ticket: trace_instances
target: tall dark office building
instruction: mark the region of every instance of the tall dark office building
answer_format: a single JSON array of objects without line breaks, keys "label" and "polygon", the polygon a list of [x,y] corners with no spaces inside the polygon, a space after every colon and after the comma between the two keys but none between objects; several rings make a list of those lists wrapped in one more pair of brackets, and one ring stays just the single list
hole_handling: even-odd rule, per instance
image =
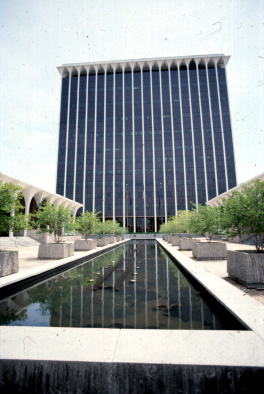
[{"label": "tall dark office building", "polygon": [[114,218],[132,231],[143,232],[157,231],[161,223],[166,222],[169,217],[177,215],[178,210],[192,209],[192,203],[202,204],[236,185],[236,176],[227,86],[226,75],[226,65],[230,56],[218,55],[190,56],[190,57],[146,59],[62,65],[58,69],[62,76],[57,181],[57,193],[84,204],[84,210],[98,210],[103,220]]}]

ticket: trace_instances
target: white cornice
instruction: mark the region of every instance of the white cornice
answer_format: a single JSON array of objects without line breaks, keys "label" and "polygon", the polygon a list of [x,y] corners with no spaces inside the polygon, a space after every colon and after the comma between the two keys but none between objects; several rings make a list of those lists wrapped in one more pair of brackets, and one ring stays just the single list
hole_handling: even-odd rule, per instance
[{"label": "white cornice", "polygon": [[95,68],[116,68],[120,67],[125,69],[126,67],[133,68],[136,66],[149,63],[150,67],[155,64],[162,64],[160,63],[169,64],[175,63],[177,64],[188,63],[192,60],[200,62],[203,59],[209,63],[210,60],[214,60],[215,62],[222,61],[225,65],[228,63],[230,56],[226,56],[223,54],[210,54],[206,55],[202,55],[186,56],[175,57],[153,58],[129,59],[108,61],[94,62],[76,63],[64,64],[61,66],[57,67],[62,76],[65,70],[72,70],[72,68],[83,67],[83,69],[88,66],[92,66]]}]

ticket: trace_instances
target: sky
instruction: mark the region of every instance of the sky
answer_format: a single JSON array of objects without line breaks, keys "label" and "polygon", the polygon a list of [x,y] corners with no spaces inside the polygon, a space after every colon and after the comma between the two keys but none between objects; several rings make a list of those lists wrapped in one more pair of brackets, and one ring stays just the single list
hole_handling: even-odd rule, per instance
[{"label": "sky", "polygon": [[68,63],[95,62],[113,60],[201,55],[210,54],[223,54],[231,56],[227,68],[227,73],[237,175],[237,182],[241,183],[264,172],[264,0],[95,0],[0,0],[0,45],[1,50],[0,73],[0,172],[32,184],[51,192],[56,192],[56,175],[61,81],[57,66]]}]

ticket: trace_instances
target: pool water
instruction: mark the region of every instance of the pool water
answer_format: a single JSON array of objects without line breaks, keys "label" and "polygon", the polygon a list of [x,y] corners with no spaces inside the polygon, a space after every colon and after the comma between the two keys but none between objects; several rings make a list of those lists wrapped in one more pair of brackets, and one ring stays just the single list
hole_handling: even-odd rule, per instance
[{"label": "pool water", "polygon": [[124,244],[100,256],[79,265],[0,301],[0,325],[27,326],[82,327],[153,329],[220,330],[225,329],[245,329],[234,319],[223,315],[221,308],[216,307],[212,310],[206,297],[197,287],[193,287],[177,266],[164,251],[156,241],[143,240],[139,241],[134,240]]}]

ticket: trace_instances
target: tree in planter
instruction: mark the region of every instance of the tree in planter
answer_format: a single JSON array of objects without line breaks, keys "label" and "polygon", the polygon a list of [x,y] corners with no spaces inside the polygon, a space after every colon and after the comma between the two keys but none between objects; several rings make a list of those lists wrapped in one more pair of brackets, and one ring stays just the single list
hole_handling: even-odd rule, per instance
[{"label": "tree in planter", "polygon": [[193,257],[199,260],[211,260],[226,259],[227,255],[227,251],[226,244],[221,242],[211,242],[213,235],[218,234],[221,230],[221,212],[219,207],[203,206],[199,204],[196,209],[193,213],[193,225],[197,233],[201,234],[206,237],[208,242],[195,242],[192,247],[192,251]]},{"label": "tree in planter", "polygon": [[98,217],[99,212],[93,211],[92,212],[86,211],[87,212],[81,214],[76,220],[75,225],[75,229],[84,235],[86,241],[88,238],[89,234],[95,234],[96,228],[100,222],[99,218]]},{"label": "tree in planter", "polygon": [[178,215],[169,219],[167,223],[162,224],[159,231],[161,233],[186,233],[188,234],[188,238],[192,238],[192,234],[196,232],[194,227],[195,223],[193,216],[194,216],[194,211],[187,211],[181,210],[183,211],[178,211]]},{"label": "tree in planter", "polygon": [[0,233],[8,233],[11,229],[11,231],[16,232],[22,229],[30,228],[28,223],[29,215],[24,215],[19,211],[24,208],[21,203],[22,195],[20,192],[21,188],[11,183],[4,183],[0,180]]},{"label": "tree in planter", "polygon": [[123,229],[118,221],[108,220],[104,222],[100,222],[96,225],[95,232],[95,233],[100,235],[104,235],[109,234],[107,235],[113,234],[117,235],[118,234],[124,234],[126,231],[126,229]]},{"label": "tree in planter", "polygon": [[[192,223],[193,227],[197,233],[204,235],[207,239],[207,240],[211,242],[213,236],[221,231],[221,212],[219,207],[203,206],[199,203],[197,210],[191,211],[193,212]],[[197,207],[194,205],[195,209]]]},{"label": "tree in planter", "polygon": [[118,235],[122,235],[127,233],[127,229],[121,226],[121,225],[118,221],[114,220],[110,222],[112,222],[112,230],[111,234]]},{"label": "tree in planter", "polygon": [[174,224],[175,227],[174,232],[183,233],[187,233],[189,239],[191,239],[193,234],[196,233],[196,219],[195,221],[196,215],[195,217],[196,213],[195,211],[187,211],[181,210],[183,211],[179,211]]},{"label": "tree in planter", "polygon": [[176,231],[174,231],[175,227],[175,223],[176,217],[172,217],[168,219],[167,223],[163,223],[160,227],[159,232],[162,233],[172,233]]},{"label": "tree in planter", "polygon": [[228,236],[234,237],[238,235],[247,234],[254,239],[254,241],[257,252],[264,252],[264,183],[258,180],[253,184],[245,185],[243,190],[239,193],[234,191],[229,198],[224,200],[221,208],[222,216],[222,225]]},{"label": "tree in planter", "polygon": [[50,234],[54,234],[55,243],[59,243],[62,241],[62,237],[64,232],[70,232],[74,231],[75,226],[72,211],[68,209],[61,205],[57,207],[53,205],[48,201],[45,206],[41,206],[40,209],[36,212],[35,217],[34,224],[39,228],[41,232],[49,232]]}]

